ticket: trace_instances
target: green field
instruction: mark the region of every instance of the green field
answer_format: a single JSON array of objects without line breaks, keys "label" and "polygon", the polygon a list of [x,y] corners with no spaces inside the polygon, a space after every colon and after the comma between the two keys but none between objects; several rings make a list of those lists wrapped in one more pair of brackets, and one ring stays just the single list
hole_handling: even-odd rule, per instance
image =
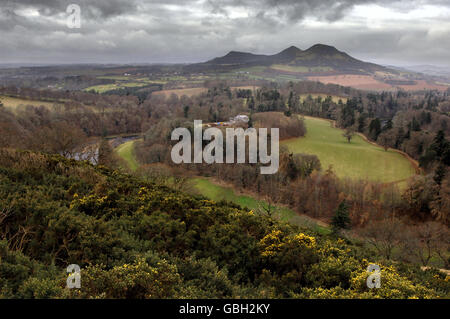
[{"label": "green field", "polygon": [[331,127],[331,123],[326,120],[308,117],[304,119],[307,127],[307,133],[305,137],[298,138],[287,140],[281,143],[288,147],[291,152],[296,153],[316,154],[320,160],[323,170],[326,170],[331,164],[337,176],[342,178],[347,177],[358,179],[365,179],[382,182],[391,182],[403,180],[415,174],[415,170],[407,159],[402,155],[390,149],[386,152],[383,148],[371,144],[365,141],[362,137],[355,135],[349,144],[343,136],[343,130]]},{"label": "green field", "polygon": [[55,105],[62,105],[62,103],[58,102],[53,102],[34,100],[12,97],[8,96],[0,95],[0,101],[4,106],[5,107],[11,109],[9,110],[14,110],[19,107],[21,106],[25,106],[29,105],[36,106],[36,107],[43,106],[49,109],[53,109]]},{"label": "green field", "polygon": [[[249,196],[236,194],[234,190],[230,187],[226,187],[218,185],[204,178],[193,178],[194,186],[197,191],[202,195],[215,201],[226,200],[255,211],[261,211],[263,206],[267,208],[267,204],[263,201],[254,198]],[[305,227],[314,229],[319,232],[324,233],[328,233],[331,231],[327,228],[319,225],[312,219],[306,216],[300,216],[290,209],[282,206],[275,206],[275,215],[279,217],[282,220],[287,221]]]},{"label": "green field", "polygon": [[304,73],[309,72],[309,68],[304,66],[294,66],[282,64],[275,64],[271,66],[272,69],[280,71],[294,72],[299,73]]},{"label": "green field", "polygon": [[113,80],[122,81],[126,81],[130,79],[130,77],[128,76],[117,75],[113,75],[111,76],[99,76],[96,78],[101,79]]},{"label": "green field", "polygon": [[104,93],[113,90],[118,89],[122,89],[128,87],[142,87],[148,85],[147,83],[141,82],[119,82],[121,83],[116,83],[101,85],[92,86],[84,89],[84,91],[89,91],[93,90],[98,93]]},{"label": "green field", "polygon": [[[218,185],[204,178],[192,178],[194,192],[198,193],[215,201],[226,200],[255,211],[261,210],[264,207],[268,207],[265,202],[246,195],[237,195],[231,187],[226,187]],[[275,215],[281,219],[301,226],[309,228],[325,234],[331,231],[327,228],[319,225],[312,219],[306,216],[300,216],[290,209],[282,206],[275,206]],[[139,167],[139,163],[136,161],[133,149],[134,149],[134,141],[129,141],[116,148],[117,154],[123,159],[124,159],[130,169],[134,171]]]},{"label": "green field", "polygon": [[122,144],[116,148],[116,151],[119,156],[123,159],[124,159],[130,169],[133,171],[138,170],[136,169],[140,166],[136,159],[134,153],[134,142],[136,141],[129,141]]},{"label": "green field", "polygon": [[[59,107],[64,107],[65,103],[71,101],[67,99],[56,100],[53,102],[50,100],[43,101],[39,100],[33,100],[16,97],[12,97],[8,96],[0,95],[0,101],[5,107],[11,111],[16,112],[23,107],[30,105],[36,107],[40,107],[42,106],[46,108],[51,111],[55,111]],[[104,112],[104,111],[91,105],[84,105],[84,107],[88,108],[95,113],[100,112]],[[116,111],[112,108],[105,111],[106,112],[111,112]],[[78,112],[77,109],[72,109],[71,112],[74,113]]]}]

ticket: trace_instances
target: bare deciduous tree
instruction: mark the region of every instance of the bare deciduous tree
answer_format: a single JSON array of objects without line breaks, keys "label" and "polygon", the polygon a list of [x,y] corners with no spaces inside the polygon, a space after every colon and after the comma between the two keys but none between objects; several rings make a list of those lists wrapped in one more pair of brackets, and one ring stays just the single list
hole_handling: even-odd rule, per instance
[{"label": "bare deciduous tree", "polygon": [[371,222],[365,227],[359,231],[359,234],[365,238],[368,244],[369,244],[375,248],[379,254],[383,256],[387,259],[392,259],[393,252],[395,247],[399,247],[404,243],[406,236],[404,229],[405,225],[399,220],[395,218],[390,218]]},{"label": "bare deciduous tree", "polygon": [[408,238],[403,247],[404,252],[407,254],[406,258],[413,262],[418,260],[424,266],[428,266],[432,258],[435,257],[442,259],[446,268],[448,267],[448,258],[444,257],[448,255],[450,244],[450,235],[447,227],[437,222],[427,222],[408,228]]},{"label": "bare deciduous tree", "polygon": [[352,128],[347,128],[345,132],[344,134],[343,132],[343,136],[347,139],[348,143],[350,143],[355,134],[354,129]]}]

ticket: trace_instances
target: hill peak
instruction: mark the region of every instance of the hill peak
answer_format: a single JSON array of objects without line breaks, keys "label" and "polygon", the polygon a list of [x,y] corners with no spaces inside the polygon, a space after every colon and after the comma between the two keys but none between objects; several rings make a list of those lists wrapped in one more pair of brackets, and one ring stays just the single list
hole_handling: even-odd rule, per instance
[{"label": "hill peak", "polygon": [[340,51],[333,46],[318,43],[304,51],[295,46],[291,46],[274,55],[256,54],[239,51],[230,51],[224,56],[216,58],[196,66],[198,68],[209,68],[213,70],[221,69],[229,71],[235,68],[257,66],[265,66],[269,72],[293,72],[274,69],[270,66],[277,64],[285,64],[291,66],[304,67],[300,70],[308,70],[309,73],[318,73],[323,74],[324,72],[333,73],[366,74],[372,73],[378,70],[385,70],[385,68],[375,64],[369,63],[353,58],[344,51]]},{"label": "hill peak", "polygon": [[331,54],[342,53],[338,50],[333,46],[326,45],[322,44],[315,44],[305,51],[321,54]]},{"label": "hill peak", "polygon": [[291,47],[287,48],[280,52],[272,56],[272,58],[280,62],[288,62],[295,59],[297,56],[298,55],[303,52],[302,50],[294,46],[289,46]]},{"label": "hill peak", "polygon": [[207,63],[220,64],[236,64],[257,63],[261,62],[268,56],[262,55],[260,55],[246,52],[238,51],[230,51],[225,55],[221,57],[208,61]]},{"label": "hill peak", "polygon": [[280,52],[281,53],[286,52],[293,53],[302,52],[302,50],[295,46],[291,46],[287,48]]},{"label": "hill peak", "polygon": [[237,56],[250,55],[254,55],[251,53],[239,51],[230,51],[223,57],[232,57]]}]

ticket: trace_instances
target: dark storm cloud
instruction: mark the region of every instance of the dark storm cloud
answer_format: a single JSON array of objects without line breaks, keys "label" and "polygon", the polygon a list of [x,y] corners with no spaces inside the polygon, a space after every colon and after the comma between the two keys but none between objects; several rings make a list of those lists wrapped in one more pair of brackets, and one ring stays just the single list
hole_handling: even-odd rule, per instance
[{"label": "dark storm cloud", "polygon": [[339,0],[248,0],[209,0],[208,3],[213,13],[224,13],[224,7],[243,7],[252,11],[258,16],[264,16],[268,10],[275,9],[274,15],[281,19],[286,19],[290,22],[296,21],[300,21],[308,15],[313,15],[320,20],[332,21],[336,21],[343,18],[350,9],[357,5],[369,4],[390,5],[399,5],[400,8],[408,9],[416,7],[420,4],[437,4],[450,7],[450,1],[444,0],[429,0],[427,1],[419,0]]},{"label": "dark storm cloud", "polygon": [[[93,0],[16,0],[0,2],[0,62],[110,62],[186,62],[199,61],[223,54],[230,50],[244,50],[262,53],[274,53],[290,45],[296,45],[304,49],[311,45],[319,42],[333,45],[358,57],[376,61],[418,61],[442,62],[449,61],[450,39],[449,15],[429,21],[407,19],[408,13],[431,4],[440,8],[450,8],[450,1],[438,0],[343,0],[339,1],[319,0]],[[384,24],[374,27],[363,18],[351,16],[355,6],[377,4],[404,15],[400,21],[395,18],[382,20]],[[72,3],[80,5],[82,12],[82,29],[68,29],[65,23],[67,6]]]},{"label": "dark storm cloud", "polygon": [[244,7],[254,13],[256,17],[262,17],[266,16],[268,11],[274,10],[273,15],[280,19],[287,22],[298,21],[302,20],[306,15],[313,14],[320,19],[334,21],[343,17],[346,11],[352,7],[357,3],[369,2],[369,0],[355,1],[349,0],[345,1],[307,0],[302,1],[290,0],[264,0],[260,1],[254,0],[222,0],[218,1],[210,1],[208,2],[214,13],[224,12],[223,7]]}]

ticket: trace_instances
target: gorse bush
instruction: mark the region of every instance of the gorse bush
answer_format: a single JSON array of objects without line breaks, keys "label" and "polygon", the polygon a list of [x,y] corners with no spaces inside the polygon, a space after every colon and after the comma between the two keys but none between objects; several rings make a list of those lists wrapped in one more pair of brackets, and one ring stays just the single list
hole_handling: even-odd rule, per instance
[{"label": "gorse bush", "polygon": [[[1,150],[0,156],[0,298],[221,298],[337,297],[423,298],[449,295],[449,278],[435,272],[423,272],[407,264],[387,264],[382,267],[382,289],[370,290],[365,285],[367,262],[363,256],[382,266],[381,259],[350,243],[332,236],[323,236],[271,218],[227,202],[215,202],[199,196],[192,196],[103,167],[66,159],[58,156],[8,150]],[[66,289],[66,266],[77,263],[81,268],[81,289]]]}]

